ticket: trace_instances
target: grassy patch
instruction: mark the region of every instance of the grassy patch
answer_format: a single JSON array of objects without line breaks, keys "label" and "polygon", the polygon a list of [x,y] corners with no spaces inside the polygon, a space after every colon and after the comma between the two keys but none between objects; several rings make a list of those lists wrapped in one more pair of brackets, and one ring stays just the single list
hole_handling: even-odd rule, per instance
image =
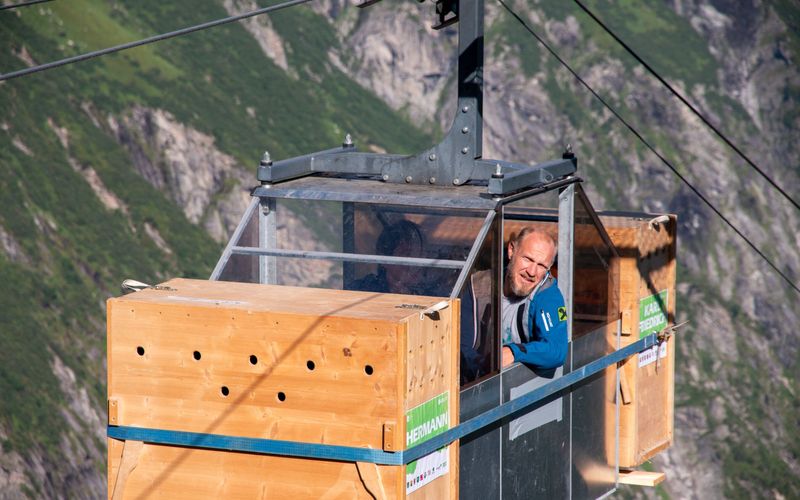
[{"label": "grassy patch", "polygon": [[[706,41],[692,29],[687,20],[679,16],[662,2],[655,0],[620,0],[613,2],[602,2],[598,0],[586,0],[587,7],[622,40],[667,79],[682,80],[689,86],[696,84],[716,85],[716,72],[718,65],[709,51]],[[598,57],[606,58],[610,55],[621,60],[629,70],[639,64],[593,20],[575,5],[570,2],[552,2],[544,1],[539,4],[549,19],[563,20],[570,14],[577,19],[585,37],[596,43],[599,49]]]}]

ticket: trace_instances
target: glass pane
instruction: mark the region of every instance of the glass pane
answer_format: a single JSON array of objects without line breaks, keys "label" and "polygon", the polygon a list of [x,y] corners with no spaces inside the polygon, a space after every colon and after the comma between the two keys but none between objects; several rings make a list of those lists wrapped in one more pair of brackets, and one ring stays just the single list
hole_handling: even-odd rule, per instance
[{"label": "glass pane", "polygon": [[618,262],[615,251],[609,244],[602,227],[594,216],[594,211],[582,191],[578,188],[575,199],[574,278],[573,288],[574,292],[573,307],[573,340],[619,318],[618,283]]},{"label": "glass pane", "polygon": [[341,252],[343,239],[342,232],[342,202],[308,200],[282,200],[276,200],[277,248],[291,250],[303,250],[337,252]]},{"label": "glass pane", "polygon": [[540,209],[544,208],[551,209],[557,209],[558,203],[559,189],[553,189],[552,190],[537,194],[529,197],[516,200],[506,205],[506,209],[529,208]]},{"label": "glass pane", "polygon": [[[231,255],[219,277],[219,281],[227,281],[253,283],[259,283],[258,262],[257,256],[242,255]],[[241,237],[234,244],[238,246],[254,247],[258,247],[258,208],[256,208],[246,225]]]},{"label": "glass pane", "polygon": [[[310,200],[275,200],[274,209],[269,216],[265,217],[266,227],[274,232],[275,249],[299,251],[334,252],[342,252],[342,203]],[[220,275],[220,280],[259,283],[259,264],[266,265],[267,261],[273,262],[276,276],[271,279],[271,283],[299,286],[333,287],[341,288],[342,278],[342,264],[328,261],[311,260],[307,263],[297,261],[302,259],[285,259],[279,261],[277,257],[260,257],[256,255],[238,255],[234,253]],[[259,208],[253,214],[236,246],[259,248]]]},{"label": "glass pane", "polygon": [[460,296],[461,302],[461,385],[463,386],[480,380],[499,371],[498,364],[499,357],[497,353],[499,346],[496,333],[497,289],[500,274],[495,263],[499,261],[499,251],[497,243],[500,225],[496,218],[489,232],[483,243]]},{"label": "glass pane", "polygon": [[[482,225],[485,213],[468,211],[460,212],[437,210],[412,209],[405,207],[365,204],[354,204],[345,210],[345,247],[352,247],[352,251],[357,254],[444,261],[464,261]],[[354,290],[436,296],[449,296],[463,266],[447,268],[424,264],[406,265],[387,263],[351,262],[344,265],[345,288]]]},{"label": "glass pane", "polygon": [[486,215],[485,211],[469,210],[429,209],[376,204],[307,200],[265,200],[274,207],[261,217],[256,210],[235,247],[259,248],[259,221],[263,222],[266,239],[272,245],[268,250],[278,252],[278,255],[244,255],[233,252],[219,279],[228,281],[259,282],[259,266],[263,266],[269,276],[268,282],[283,285],[317,287],[435,296],[449,296]]},{"label": "glass pane", "polygon": [[[500,322],[498,343],[525,345],[525,352],[532,348],[536,354],[532,354],[531,358],[536,359],[536,365],[528,365],[537,375],[553,378],[560,354],[566,355],[566,346],[541,340],[553,329],[566,340],[569,323],[562,323],[555,305],[549,310],[530,311],[531,304],[543,300],[548,304],[558,302],[555,294],[550,295],[553,290],[559,291],[557,280],[559,276],[558,257],[554,252],[558,249],[559,226],[558,207],[558,197],[548,193],[510,204],[504,208],[502,252],[504,252],[502,281],[499,296],[499,308]],[[528,231],[540,233],[520,240],[519,235]],[[510,256],[511,241],[519,251]],[[546,243],[548,237],[555,248]],[[529,327],[531,320],[534,326]]]},{"label": "glass pane", "polygon": [[299,286],[313,288],[342,289],[342,262],[328,259],[318,259],[275,257],[277,271],[276,285]]}]

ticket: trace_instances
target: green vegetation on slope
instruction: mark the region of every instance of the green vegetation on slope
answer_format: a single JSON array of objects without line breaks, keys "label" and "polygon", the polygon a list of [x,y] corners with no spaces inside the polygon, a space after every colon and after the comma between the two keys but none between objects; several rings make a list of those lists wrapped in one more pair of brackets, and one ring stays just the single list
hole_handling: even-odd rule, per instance
[{"label": "green vegetation on slope", "polygon": [[[12,261],[0,251],[0,278],[11,285],[0,289],[0,427],[9,430],[2,449],[24,453],[37,448],[54,462],[61,461],[60,444],[67,426],[61,411],[68,406],[51,366],[56,355],[77,375],[79,386],[86,388],[96,409],[105,408],[105,373],[104,300],[118,293],[119,282],[128,277],[156,283],[173,276],[208,277],[221,249],[202,229],[189,223],[179,208],[132,170],[130,159],[108,130],[105,117],[125,114],[134,106],[164,109],[189,126],[214,136],[217,147],[253,168],[265,147],[278,159],[338,145],[348,131],[360,145],[375,144],[395,153],[411,152],[428,146],[431,140],[327,62],[327,50],[337,43],[327,22],[306,8],[295,8],[272,19],[277,31],[284,37],[294,73],[289,75],[264,56],[255,40],[241,26],[235,24],[10,81],[0,85],[0,226],[19,246],[21,255]],[[4,17],[0,30],[0,72],[22,68],[22,52],[41,63],[228,15],[215,1],[135,2],[125,6],[94,0],[76,0],[27,9]],[[85,179],[90,167],[125,209],[106,208]],[[144,230],[146,225],[158,231],[172,253],[159,249]],[[65,150],[49,123],[67,131],[68,146]]]},{"label": "green vegetation on slope", "polygon": [[[709,51],[707,42],[682,18],[662,2],[655,0],[619,0],[612,3],[595,0],[585,0],[586,6],[623,41],[632,48],[657,71],[667,79],[684,81],[690,89],[695,84],[716,85],[717,64]],[[548,19],[563,20],[569,15],[575,16],[583,34],[600,48],[595,57],[613,57],[620,60],[629,69],[639,64],[591,18],[572,2],[551,2],[547,0],[535,3],[544,10]]]}]

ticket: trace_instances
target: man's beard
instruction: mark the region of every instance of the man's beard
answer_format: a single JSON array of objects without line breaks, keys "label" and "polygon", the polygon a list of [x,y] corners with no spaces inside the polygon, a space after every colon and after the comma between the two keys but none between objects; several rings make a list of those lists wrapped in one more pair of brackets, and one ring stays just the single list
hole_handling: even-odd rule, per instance
[{"label": "man's beard", "polygon": [[506,271],[506,275],[505,280],[509,285],[509,289],[513,296],[519,298],[525,297],[530,294],[534,287],[534,285],[532,285],[526,289],[520,286],[515,278],[519,277],[513,274],[514,262],[512,261]]}]

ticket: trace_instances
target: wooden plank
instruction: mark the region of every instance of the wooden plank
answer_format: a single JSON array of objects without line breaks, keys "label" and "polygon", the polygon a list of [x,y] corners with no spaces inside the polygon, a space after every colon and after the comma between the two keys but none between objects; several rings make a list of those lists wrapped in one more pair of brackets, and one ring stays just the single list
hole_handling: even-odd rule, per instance
[{"label": "wooden plank", "polygon": [[[605,455],[603,458],[607,464],[615,464],[617,460],[618,450],[616,435],[617,437],[618,420],[619,416],[617,400],[618,388],[617,382],[618,368],[618,364],[613,364],[603,370],[602,377],[604,389],[602,426],[604,426],[605,448]],[[618,337],[617,333],[618,327],[616,323],[609,323],[605,325],[605,353],[610,354],[618,348]]]},{"label": "wooden plank", "polygon": [[387,498],[377,465],[373,463],[361,462],[356,463],[357,470],[362,481],[367,490],[375,500],[383,500]]},{"label": "wooden plank", "polygon": [[[247,499],[288,498],[312,499],[335,498],[372,499],[360,477],[354,463],[301,459],[263,455],[196,449],[145,444],[140,454],[137,467],[128,479],[122,499],[149,498],[178,499],[211,498]],[[389,498],[397,498],[390,493],[400,476],[402,467],[395,466],[377,466],[376,472]]]},{"label": "wooden plank", "polygon": [[637,470],[619,470],[619,483],[623,484],[643,486],[654,487],[665,480],[665,472],[653,472]]},{"label": "wooden plank", "polygon": [[397,322],[402,321],[409,313],[409,308],[398,308],[397,304],[406,303],[427,308],[442,299],[437,297],[414,296],[341,290],[337,290],[213,281],[176,278],[160,284],[173,290],[147,289],[110,300],[120,303],[121,308],[129,304],[146,303],[164,304],[169,303],[211,309],[228,309],[247,314],[255,312],[278,312],[284,314],[295,314],[316,317],[332,317],[370,319]]},{"label": "wooden plank", "polygon": [[621,335],[627,336],[631,335],[633,330],[633,326],[632,311],[629,309],[625,309],[621,311]]},{"label": "wooden plank", "polygon": [[[640,281],[636,255],[628,254],[620,259],[620,289],[619,293],[621,311],[630,310],[633,316],[630,326],[631,335],[620,337],[622,347],[638,340],[638,297]],[[620,438],[619,463],[629,467],[636,463],[635,451],[638,447],[638,436],[636,432],[638,428],[638,415],[637,406],[631,405],[620,405],[620,425],[619,434]],[[637,368],[637,356],[632,356],[623,363],[620,372],[620,379],[627,382],[626,392],[628,400],[632,402],[636,400],[637,386],[636,372]],[[628,237],[628,233],[634,233],[635,229],[626,229],[622,236]],[[621,235],[618,230],[617,236]]]},{"label": "wooden plank", "polygon": [[[667,424],[667,442],[670,447],[672,443],[674,434],[674,414],[675,402],[674,404],[676,347],[677,337],[673,337],[668,340],[668,361],[667,365],[669,382],[667,388],[666,406],[667,412],[666,420]],[[674,299],[671,304],[672,309],[669,312],[673,324],[677,323],[677,230],[678,224],[676,215],[670,215],[670,221],[669,226],[672,236],[672,243],[670,248],[668,278],[672,284],[672,288]]]},{"label": "wooden plank", "polygon": [[[440,319],[435,321],[427,317],[419,318],[419,314],[413,315],[406,319],[408,326],[408,335],[406,356],[408,371],[406,375],[406,402],[405,411],[415,407],[449,390],[452,376],[451,354],[453,333],[451,323],[443,318],[450,319],[448,315],[439,313]],[[450,399],[455,397],[452,393]]]},{"label": "wooden plank", "polygon": [[[452,329],[450,341],[450,392],[456,396],[450,399],[450,423],[451,429],[460,423],[460,343],[461,335],[460,330],[461,304],[460,300],[451,301],[450,314],[450,324]],[[450,445],[450,463],[451,471],[449,475],[449,498],[454,500],[460,498],[459,483],[459,470],[460,464],[459,460],[460,452],[459,447],[461,442],[457,441]]]},{"label": "wooden plank", "polygon": [[127,480],[133,470],[137,467],[139,456],[143,446],[143,442],[130,440],[124,442],[120,464],[117,468],[117,473],[112,494],[110,498],[113,500],[121,500],[123,497]]},{"label": "wooden plank", "polygon": [[627,376],[625,374],[624,370],[620,370],[619,377],[620,375],[620,393],[621,401],[623,405],[627,405],[631,404],[632,400],[630,392],[630,387]]},{"label": "wooden plank", "polygon": [[[642,463],[670,445],[672,436],[669,393],[674,386],[674,356],[670,356],[674,348],[674,343],[667,342],[667,357],[638,369],[638,385],[640,389],[640,396],[636,402],[637,410],[641,415],[637,422],[638,439],[635,462]],[[674,223],[659,226],[658,232],[646,225],[640,228],[641,254],[638,262],[641,276],[640,299],[664,290],[668,291],[667,314],[668,323],[675,323],[675,282],[674,249],[668,246],[675,241],[669,239],[669,228],[675,228]]]},{"label": "wooden plank", "polygon": [[[446,392],[449,393],[448,408],[450,427],[456,426],[458,422],[459,379],[458,368],[458,355],[460,303],[452,300],[448,307],[438,312],[434,318],[417,314],[406,319],[408,333],[404,353],[406,357],[405,411],[412,409]],[[457,498],[457,488],[453,489],[453,476],[457,476],[457,442],[450,444],[448,462],[449,472],[408,495],[408,498],[424,499]],[[404,435],[407,430],[402,418]]]},{"label": "wooden plank", "polygon": [[111,438],[107,438],[107,454],[108,458],[107,463],[107,498],[111,498],[115,486],[125,442]]}]

